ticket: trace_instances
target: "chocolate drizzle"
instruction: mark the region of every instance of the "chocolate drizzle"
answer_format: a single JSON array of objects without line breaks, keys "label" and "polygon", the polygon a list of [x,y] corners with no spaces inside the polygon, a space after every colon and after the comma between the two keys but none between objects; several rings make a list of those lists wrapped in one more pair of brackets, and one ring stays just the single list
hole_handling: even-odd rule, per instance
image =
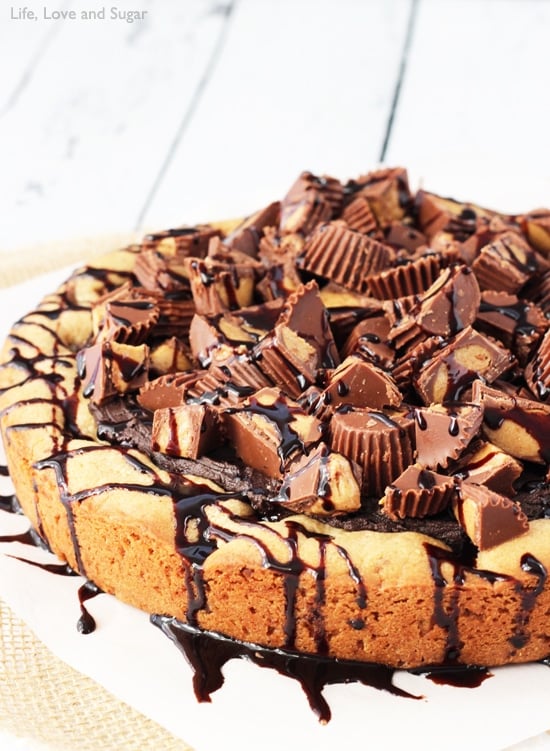
[{"label": "chocolate drizzle", "polygon": [[[160,481],[154,485],[145,485],[126,483],[107,483],[72,494],[68,490],[67,463],[71,458],[84,453],[105,450],[110,450],[109,446],[102,447],[94,444],[89,446],[59,453],[49,458],[36,463],[36,468],[40,470],[49,468],[54,470],[60,493],[60,499],[67,513],[67,520],[78,571],[82,576],[86,576],[85,568],[82,557],[74,520],[73,504],[78,503],[93,495],[97,495],[103,492],[119,488],[129,490],[134,489],[157,495],[172,495],[171,489],[163,486]],[[138,458],[130,454],[127,450],[120,448],[126,460],[138,470],[145,473],[150,471],[148,467],[142,464]]]},{"label": "chocolate drizzle", "polygon": [[521,609],[516,620],[516,633],[511,637],[510,641],[514,648],[519,649],[526,645],[529,639],[529,635],[527,628],[530,618],[531,613],[535,606],[538,597],[544,589],[548,574],[546,568],[536,557],[526,552],[521,559],[521,567],[523,571],[534,576],[536,582],[534,587],[525,586],[518,582],[515,587],[521,598]]},{"label": "chocolate drizzle", "polygon": [[87,581],[78,589],[78,597],[80,605],[81,615],[77,623],[77,630],[81,633],[85,635],[92,633],[96,628],[96,621],[86,608],[85,603],[89,600],[102,593],[101,589],[91,581]]}]

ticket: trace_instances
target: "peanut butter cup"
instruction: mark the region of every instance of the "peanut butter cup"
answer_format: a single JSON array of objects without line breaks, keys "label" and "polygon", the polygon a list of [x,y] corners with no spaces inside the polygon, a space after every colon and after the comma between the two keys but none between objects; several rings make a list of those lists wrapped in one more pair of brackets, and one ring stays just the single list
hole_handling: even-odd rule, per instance
[{"label": "peanut butter cup", "polygon": [[370,496],[378,496],[382,494],[386,486],[393,482],[413,460],[414,448],[414,421],[403,414],[364,409],[353,409],[335,412],[330,422],[330,444],[333,450],[342,454],[360,466],[362,473],[362,492]]},{"label": "peanut butter cup", "polygon": [[219,428],[216,412],[209,405],[201,404],[184,404],[176,406],[160,408],[154,411],[152,434],[152,449],[173,456],[191,458],[195,459],[213,449],[220,443]]},{"label": "peanut butter cup", "polygon": [[408,259],[400,264],[370,275],[368,281],[368,290],[373,296],[382,300],[391,300],[404,297],[417,295],[427,291],[437,278],[443,266],[441,254],[430,253],[415,259]]},{"label": "peanut butter cup", "polygon": [[360,488],[356,476],[356,472],[346,457],[331,451],[323,444],[310,453],[290,463],[277,499],[281,505],[294,511],[323,517],[356,512],[361,506]]},{"label": "peanut butter cup", "polygon": [[482,486],[464,482],[460,487],[453,502],[454,512],[462,527],[479,550],[486,550],[528,532],[529,524],[527,518],[518,504]]},{"label": "peanut butter cup", "polygon": [[333,222],[319,225],[306,241],[302,254],[299,259],[300,267],[317,275],[332,280],[345,287],[363,294],[369,289],[368,277],[379,270],[385,268],[393,254],[392,249],[376,240],[347,228],[343,222]]},{"label": "peanut butter cup", "polygon": [[408,517],[413,518],[422,518],[438,514],[450,504],[456,492],[456,484],[454,478],[437,473],[425,468],[418,464],[412,464],[403,471],[385,490],[381,505],[384,513],[394,520]]},{"label": "peanut butter cup", "polygon": [[523,468],[520,462],[494,445],[486,441],[480,441],[479,445],[475,446],[471,452],[464,455],[458,462],[458,473],[465,482],[472,482],[478,485],[482,485],[496,492],[509,497],[516,495],[514,484],[521,476]]},{"label": "peanut butter cup", "polygon": [[415,437],[417,461],[423,466],[434,469],[438,467],[446,468],[452,460],[456,460],[472,440],[478,433],[481,426],[483,415],[481,407],[477,404],[462,404],[458,403],[453,405],[433,404],[428,407],[415,409]]},{"label": "peanut butter cup", "polygon": [[426,405],[434,403],[455,402],[466,398],[474,380],[481,378],[490,384],[511,367],[515,361],[512,355],[500,345],[468,327],[451,339],[447,346],[436,350],[431,358],[421,366],[415,380],[416,389]]},{"label": "peanut butter cup", "polygon": [[474,324],[476,328],[504,343],[506,347],[512,350],[522,365],[526,363],[537,342],[548,327],[548,319],[536,304],[520,299],[516,295],[492,290],[482,291],[478,314]]},{"label": "peanut butter cup", "polygon": [[343,209],[342,216],[349,228],[363,234],[369,234],[376,233],[378,225],[375,217],[365,196],[359,195]]},{"label": "peanut butter cup", "polygon": [[199,225],[194,227],[190,226],[184,226],[152,233],[145,235],[142,242],[143,250],[153,250],[166,257],[177,256],[181,258],[189,256],[203,257],[207,251],[210,238],[220,235],[220,230],[209,225]]},{"label": "peanut butter cup", "polygon": [[402,395],[392,377],[386,372],[370,362],[357,355],[351,355],[342,362],[331,374],[327,385],[323,392],[323,402],[337,408],[343,405],[376,409],[382,409],[386,407],[399,407],[402,402]]},{"label": "peanut butter cup", "polygon": [[240,458],[253,468],[258,470],[271,477],[282,477],[287,463],[297,455],[308,450],[322,439],[322,425],[316,418],[308,414],[296,403],[274,388],[264,388],[245,400],[241,407],[225,410],[222,415],[222,420],[231,444]]},{"label": "peanut butter cup", "polygon": [[521,224],[524,233],[531,246],[547,257],[550,255],[550,211],[547,209],[539,209],[530,212],[522,217]]},{"label": "peanut butter cup", "polygon": [[340,209],[343,197],[343,187],[338,180],[329,176],[317,176],[310,172],[303,172],[293,185],[281,203],[280,229],[283,234],[294,233],[300,233],[305,236],[319,223],[330,219]]},{"label": "peanut butter cup", "polygon": [[533,357],[527,364],[525,368],[525,377],[526,381],[534,395],[541,401],[546,402],[550,401],[550,334],[547,330]]},{"label": "peanut butter cup", "polygon": [[550,461],[550,433],[548,429],[550,418],[550,406],[538,401],[507,395],[476,380],[473,385],[472,398],[479,402],[483,410],[483,431],[490,441],[509,454],[521,460],[545,464]]},{"label": "peanut butter cup", "polygon": [[483,247],[473,262],[472,267],[481,289],[487,289],[515,293],[529,281],[537,271],[538,265],[535,253],[526,241],[517,232],[507,232],[491,243]]}]

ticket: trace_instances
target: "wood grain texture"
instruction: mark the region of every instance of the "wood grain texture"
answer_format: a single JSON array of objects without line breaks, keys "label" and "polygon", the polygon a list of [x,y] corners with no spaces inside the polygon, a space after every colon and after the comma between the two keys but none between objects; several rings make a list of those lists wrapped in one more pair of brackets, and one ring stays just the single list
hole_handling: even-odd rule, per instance
[{"label": "wood grain texture", "polygon": [[176,221],[196,221],[215,216],[229,216],[252,210],[284,194],[299,172],[305,169],[346,178],[375,167],[382,147],[409,16],[410,0],[387,0],[383,2],[280,0],[276,3],[240,0],[235,10],[229,34],[216,69],[157,192],[143,218],[147,224],[167,225]]},{"label": "wood grain texture", "polygon": [[400,97],[386,159],[390,163],[402,163],[408,166],[415,184],[423,182],[426,188],[459,198],[475,200],[503,210],[527,210],[550,201],[550,151],[547,144],[547,130],[550,119],[550,99],[547,95],[550,68],[547,49],[548,31],[550,27],[550,3],[538,0],[420,0]]},{"label": "wood grain texture", "polygon": [[[140,3],[124,0],[117,5],[120,9],[147,8],[145,20],[132,23],[112,20],[96,21],[9,21],[8,35],[13,30],[22,35],[17,66],[29,66],[28,80],[14,100],[13,93],[18,84],[15,78],[5,90],[4,102],[12,101],[0,119],[0,161],[3,170],[0,185],[0,246],[7,247],[50,239],[119,228],[132,229],[139,211],[165,157],[178,127],[200,82],[226,18],[224,7],[210,0],[144,0]],[[37,58],[35,50],[47,28],[56,29],[55,37]],[[2,68],[9,67],[9,49],[0,50]],[[33,32],[27,39],[22,28]],[[43,7],[35,0],[32,7]],[[75,10],[83,4],[73,3]]]}]

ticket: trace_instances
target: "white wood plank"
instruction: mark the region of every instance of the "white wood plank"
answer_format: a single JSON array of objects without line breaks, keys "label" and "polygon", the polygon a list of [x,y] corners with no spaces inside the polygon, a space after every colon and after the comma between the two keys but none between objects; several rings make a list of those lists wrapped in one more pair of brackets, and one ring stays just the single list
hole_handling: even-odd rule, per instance
[{"label": "white wood plank", "polygon": [[[144,20],[131,23],[109,19],[110,6],[106,6],[106,20],[66,20],[37,64],[29,81],[11,108],[0,119],[0,163],[3,167],[0,182],[0,248],[60,237],[131,228],[192,97],[203,76],[226,18],[215,0],[121,0],[115,5],[122,10],[135,9],[148,10]],[[0,49],[0,67],[9,67],[9,50]],[[77,0],[72,7],[78,11],[94,5]],[[27,4],[41,11],[43,0],[31,0]],[[40,19],[33,26],[61,23]]]},{"label": "white wood plank", "polygon": [[548,125],[550,117],[548,37],[550,26],[550,3],[540,0],[420,0],[409,59],[386,161],[408,165],[414,184],[423,183],[426,188],[462,199],[471,199],[505,211],[520,211],[550,203],[550,149],[548,145]]},{"label": "white wood plank", "polygon": [[[63,21],[56,25],[44,24],[22,18],[17,20],[23,6],[13,5],[5,3],[2,7],[0,18],[0,56],[3,62],[0,80],[0,118],[15,103],[21,93],[29,83],[36,68],[48,48],[54,41],[57,34],[63,26]],[[67,0],[58,7],[69,8],[72,0]]]},{"label": "white wood plank", "polygon": [[387,0],[380,2],[309,0],[240,0],[232,19],[229,34],[216,70],[161,186],[144,218],[145,225],[160,225],[242,214],[282,195],[303,169],[345,178],[352,177],[375,166],[380,153],[399,66],[410,6],[409,0]]}]

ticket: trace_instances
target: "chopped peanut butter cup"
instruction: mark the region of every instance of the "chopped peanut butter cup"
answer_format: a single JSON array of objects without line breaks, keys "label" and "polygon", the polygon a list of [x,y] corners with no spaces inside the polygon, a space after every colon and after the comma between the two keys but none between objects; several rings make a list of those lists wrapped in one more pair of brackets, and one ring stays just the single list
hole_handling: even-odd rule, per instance
[{"label": "chopped peanut butter cup", "polygon": [[310,282],[288,297],[271,334],[264,337],[254,349],[254,355],[259,367],[266,376],[292,397],[298,397],[304,389],[313,384],[320,369],[334,368],[339,362],[339,357],[329,324],[328,315],[320,297],[318,288],[315,282]]},{"label": "chopped peanut butter cup", "polygon": [[271,477],[282,477],[286,464],[298,454],[305,452],[322,439],[322,425],[316,418],[306,413],[301,406],[273,388],[265,388],[248,398],[241,406],[226,410],[221,415],[229,440],[239,457],[251,467]]},{"label": "chopped peanut butter cup", "polygon": [[399,407],[402,401],[402,395],[392,377],[387,373],[370,362],[357,355],[351,355],[342,362],[330,375],[327,387],[323,390],[323,401],[335,408],[342,405],[375,409],[381,409],[385,407]]},{"label": "chopped peanut butter cup", "polygon": [[534,347],[548,327],[548,319],[540,308],[534,303],[519,299],[516,295],[492,290],[486,290],[481,293],[481,300],[478,313],[474,324],[477,329],[503,342],[505,346],[512,350],[522,365],[526,363]]},{"label": "chopped peanut butter cup", "polygon": [[193,367],[188,350],[184,342],[173,335],[172,337],[162,338],[150,346],[149,359],[149,377],[154,378],[161,375],[185,371],[189,370]]},{"label": "chopped peanut butter cup", "polygon": [[515,293],[537,272],[538,266],[535,253],[526,241],[517,232],[507,232],[491,243],[483,247],[473,262],[472,267],[481,289],[487,289]]},{"label": "chopped peanut butter cup", "polygon": [[178,406],[162,408],[155,410],[153,418],[152,439],[152,449],[169,455],[178,457],[197,458],[220,444],[219,426],[216,412],[210,406],[202,404],[183,404]]},{"label": "chopped peanut butter cup", "polygon": [[177,256],[181,258],[189,256],[201,257],[205,255],[211,238],[220,234],[220,230],[208,225],[200,225],[195,227],[184,226],[148,234],[143,238],[142,245],[145,250],[154,250],[164,256]]},{"label": "chopped peanut butter cup", "polygon": [[137,400],[142,407],[153,412],[158,409],[177,406],[183,404],[187,394],[191,385],[200,378],[200,374],[195,371],[191,371],[187,373],[176,373],[159,376],[153,380],[148,381],[141,387],[137,396]]},{"label": "chopped peanut butter cup", "polygon": [[261,389],[273,386],[272,382],[264,375],[253,359],[246,356],[235,355],[222,364],[212,364],[202,377],[192,384],[189,393],[192,398],[201,398],[201,391],[209,393],[217,389],[220,393],[220,397],[229,399],[231,402],[248,397]]},{"label": "chopped peanut butter cup", "polygon": [[266,227],[278,226],[280,220],[281,204],[279,201],[274,201],[267,206],[248,217],[242,222],[231,232],[227,236],[224,241],[230,248],[236,249],[249,256],[255,259],[258,254],[261,239]]},{"label": "chopped peanut butter cup", "polygon": [[203,367],[207,367],[212,362],[221,363],[235,354],[242,354],[252,349],[254,345],[271,331],[281,312],[283,301],[279,299],[264,304],[241,309],[236,313],[226,312],[213,316],[203,316],[196,314],[192,319],[189,332],[189,342],[193,356],[198,360]]},{"label": "chopped peanut butter cup", "polygon": [[[415,206],[418,217],[418,225],[430,239],[439,232],[449,229],[452,234],[453,225],[459,224],[462,233],[470,236],[475,232],[479,222],[483,220],[492,218],[494,212],[471,203],[465,203],[449,198],[439,196],[424,190],[419,190],[416,195]],[[467,239],[462,235],[461,240]]]},{"label": "chopped peanut butter cup", "polygon": [[328,220],[340,209],[343,197],[343,187],[338,179],[327,176],[317,176],[310,172],[303,172],[298,178],[281,202],[280,230],[283,234],[294,233],[300,233],[306,235],[320,222]]},{"label": "chopped peanut butter cup", "polygon": [[342,219],[344,219],[350,229],[365,234],[372,234],[376,232],[378,225],[374,214],[365,196],[359,195],[342,210]]},{"label": "chopped peanut butter cup", "polygon": [[149,291],[155,291],[173,295],[177,293],[190,295],[190,288],[188,274],[183,259],[177,256],[165,256],[153,249],[141,252],[136,261],[134,273],[140,284]]},{"label": "chopped peanut butter cup", "polygon": [[384,513],[394,520],[406,518],[422,518],[435,515],[447,508],[456,493],[456,484],[454,478],[437,473],[425,468],[418,464],[408,466],[385,490],[384,496],[380,503]]},{"label": "chopped peanut butter cup", "polygon": [[350,355],[357,354],[382,368],[389,368],[395,358],[395,351],[387,342],[391,324],[386,315],[374,315],[367,317],[358,323],[352,330],[342,348],[342,355],[346,357]]},{"label": "chopped peanut butter cup", "polygon": [[457,519],[471,540],[479,550],[489,549],[521,535],[528,531],[529,525],[527,518],[518,504],[503,496],[485,487],[471,483],[463,483],[460,487],[453,502],[453,509]]},{"label": "chopped peanut butter cup", "polygon": [[534,394],[540,401],[547,402],[550,400],[550,330],[548,330],[544,336],[534,356],[527,364],[525,368],[525,379]]},{"label": "chopped peanut butter cup", "polygon": [[463,400],[475,379],[481,378],[490,384],[514,364],[514,357],[500,345],[468,327],[451,340],[446,347],[436,350],[433,355],[420,369],[415,379],[416,390],[426,405]]},{"label": "chopped peanut butter cup", "polygon": [[92,312],[92,317],[96,334],[96,342],[113,340],[118,342],[136,345],[144,343],[149,333],[159,321],[160,311],[154,297],[135,293],[128,285],[124,285],[120,290],[116,290],[94,305]]},{"label": "chopped peanut butter cup", "polygon": [[406,351],[422,343],[425,338],[430,336],[451,337],[473,323],[479,306],[480,292],[475,277],[464,264],[444,269],[438,278],[424,294],[418,296],[418,300],[407,314],[393,324],[388,339],[400,356],[406,355]]},{"label": "chopped peanut butter cup", "polygon": [[353,468],[348,459],[341,455],[330,451],[324,443],[307,455],[303,456],[289,464],[280,492],[276,500],[283,506],[299,513],[306,513],[318,516],[333,516],[357,511],[361,505],[360,487],[356,478],[357,468]]},{"label": "chopped peanut butter cup", "polygon": [[472,398],[481,404],[483,411],[483,431],[490,441],[509,454],[519,459],[544,464],[550,462],[550,406],[537,401],[508,395],[486,385],[479,381],[473,383]]},{"label": "chopped peanut butter cup", "polygon": [[372,211],[376,218],[379,227],[384,228],[388,226],[394,221],[402,220],[411,201],[411,196],[406,169],[398,168],[383,168],[361,176],[355,181],[347,186],[352,196],[360,195],[366,198]]},{"label": "chopped peanut butter cup", "polygon": [[189,277],[196,312],[205,315],[215,315],[227,310],[233,310],[251,305],[253,298],[255,270],[251,264],[243,263],[236,265],[220,262],[207,257],[203,259],[191,258],[185,259],[185,268]]},{"label": "chopped peanut butter cup", "polygon": [[546,257],[550,256],[550,210],[546,209],[538,209],[528,213],[522,218],[521,223],[522,228],[531,246],[532,246]]},{"label": "chopped peanut butter cup", "polygon": [[427,468],[447,467],[451,460],[457,459],[473,438],[478,434],[482,421],[482,409],[476,404],[454,404],[450,406],[439,404],[434,404],[429,407],[414,409],[415,425],[416,456],[419,463]]},{"label": "chopped peanut butter cup", "polygon": [[149,359],[149,348],[146,344],[136,345],[121,344],[115,341],[106,341],[92,346],[80,351],[78,359],[79,365],[79,375],[83,383],[83,395],[90,398],[93,403],[100,404],[111,396],[136,391],[147,382]]},{"label": "chopped peanut butter cup", "polygon": [[522,464],[517,460],[489,442],[483,441],[458,461],[458,473],[465,482],[472,482],[478,485],[483,485],[497,493],[510,497],[516,494],[514,484],[519,478],[523,470]]}]

